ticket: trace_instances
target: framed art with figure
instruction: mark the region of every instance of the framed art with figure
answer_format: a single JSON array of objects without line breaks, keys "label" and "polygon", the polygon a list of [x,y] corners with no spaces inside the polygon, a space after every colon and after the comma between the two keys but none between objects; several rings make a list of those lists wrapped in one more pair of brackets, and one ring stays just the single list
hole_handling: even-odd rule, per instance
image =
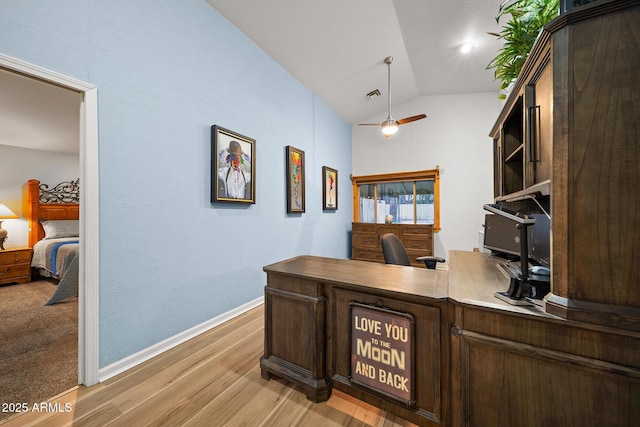
[{"label": "framed art with figure", "polygon": [[322,167],[323,182],[323,210],[337,210],[338,206],[338,171],[327,166]]},{"label": "framed art with figure", "polygon": [[247,137],[215,125],[212,128],[212,156],[211,191],[211,202],[229,202],[255,204],[255,166],[256,158],[255,154],[256,140]]},{"label": "framed art with figure", "polygon": [[286,146],[286,170],[287,200],[287,213],[305,213],[305,176],[304,151],[298,149],[291,146]]}]

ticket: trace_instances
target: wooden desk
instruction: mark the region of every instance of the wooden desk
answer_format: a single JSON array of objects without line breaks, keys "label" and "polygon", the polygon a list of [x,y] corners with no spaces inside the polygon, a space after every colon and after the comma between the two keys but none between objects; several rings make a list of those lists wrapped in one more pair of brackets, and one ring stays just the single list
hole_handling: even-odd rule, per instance
[{"label": "wooden desk", "polygon": [[451,354],[452,360],[450,425],[485,426],[547,426],[552,425],[579,426],[637,426],[640,419],[640,333],[596,324],[566,320],[546,313],[543,308],[511,306],[492,296],[494,290],[505,290],[509,282],[494,268],[499,259],[472,252],[451,251],[449,261],[449,298],[453,308],[451,314]]},{"label": "wooden desk", "polygon": [[[640,417],[640,336],[637,332],[563,319],[546,313],[543,308],[512,306],[494,297],[493,291],[506,289],[508,282],[495,266],[500,260],[481,253],[451,251],[448,272],[357,261],[302,256],[264,267],[267,277],[265,292],[265,353],[261,359],[262,377],[278,376],[303,385],[310,400],[317,401],[327,400],[333,387],[421,426],[513,426],[568,425],[619,426],[634,425]],[[415,404],[409,407],[351,382],[351,302],[387,307],[398,312],[409,313],[415,320]]]},{"label": "wooden desk", "polygon": [[[265,352],[261,360],[262,376],[268,378],[272,375],[288,379],[304,387],[310,400],[317,402],[328,399],[333,387],[418,424],[441,423],[445,414],[449,366],[447,310],[447,272],[359,261],[302,256],[264,267],[267,277],[265,292]],[[415,405],[410,408],[369,392],[351,382],[351,327],[350,306],[352,302],[381,307],[412,315],[415,321]]]}]

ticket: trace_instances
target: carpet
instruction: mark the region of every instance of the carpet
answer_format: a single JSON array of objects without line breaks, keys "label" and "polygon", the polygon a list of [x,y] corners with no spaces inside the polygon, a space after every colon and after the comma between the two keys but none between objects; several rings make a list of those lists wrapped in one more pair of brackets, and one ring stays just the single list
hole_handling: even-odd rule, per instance
[{"label": "carpet", "polygon": [[[77,296],[51,306],[44,306],[55,290],[55,281],[39,280],[26,284],[8,285],[0,286],[0,403],[27,403],[30,407],[35,403],[43,402],[52,397],[77,385],[78,373],[78,309]],[[0,420],[14,414],[0,411]]]}]

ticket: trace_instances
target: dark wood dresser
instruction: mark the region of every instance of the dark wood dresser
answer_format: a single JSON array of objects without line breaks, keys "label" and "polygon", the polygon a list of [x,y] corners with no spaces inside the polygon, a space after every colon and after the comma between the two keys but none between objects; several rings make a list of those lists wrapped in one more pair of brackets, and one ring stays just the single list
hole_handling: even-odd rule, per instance
[{"label": "dark wood dresser", "polygon": [[352,259],[384,263],[384,258],[380,241],[380,237],[387,233],[392,233],[398,236],[403,243],[408,253],[412,266],[419,267],[425,267],[424,263],[415,262],[417,257],[433,255],[433,226],[426,224],[382,224],[354,222],[352,225]]}]

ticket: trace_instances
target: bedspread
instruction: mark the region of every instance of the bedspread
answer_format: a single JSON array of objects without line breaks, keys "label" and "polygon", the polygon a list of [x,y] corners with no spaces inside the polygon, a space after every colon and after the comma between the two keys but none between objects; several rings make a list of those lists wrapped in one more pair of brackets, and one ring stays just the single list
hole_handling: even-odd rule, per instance
[{"label": "bedspread", "polygon": [[34,252],[32,260],[32,267],[38,268],[41,275],[54,278],[60,280],[53,295],[46,305],[50,305],[63,299],[78,295],[78,250],[79,246],[78,237],[73,238],[45,239],[38,242],[34,246]]}]

